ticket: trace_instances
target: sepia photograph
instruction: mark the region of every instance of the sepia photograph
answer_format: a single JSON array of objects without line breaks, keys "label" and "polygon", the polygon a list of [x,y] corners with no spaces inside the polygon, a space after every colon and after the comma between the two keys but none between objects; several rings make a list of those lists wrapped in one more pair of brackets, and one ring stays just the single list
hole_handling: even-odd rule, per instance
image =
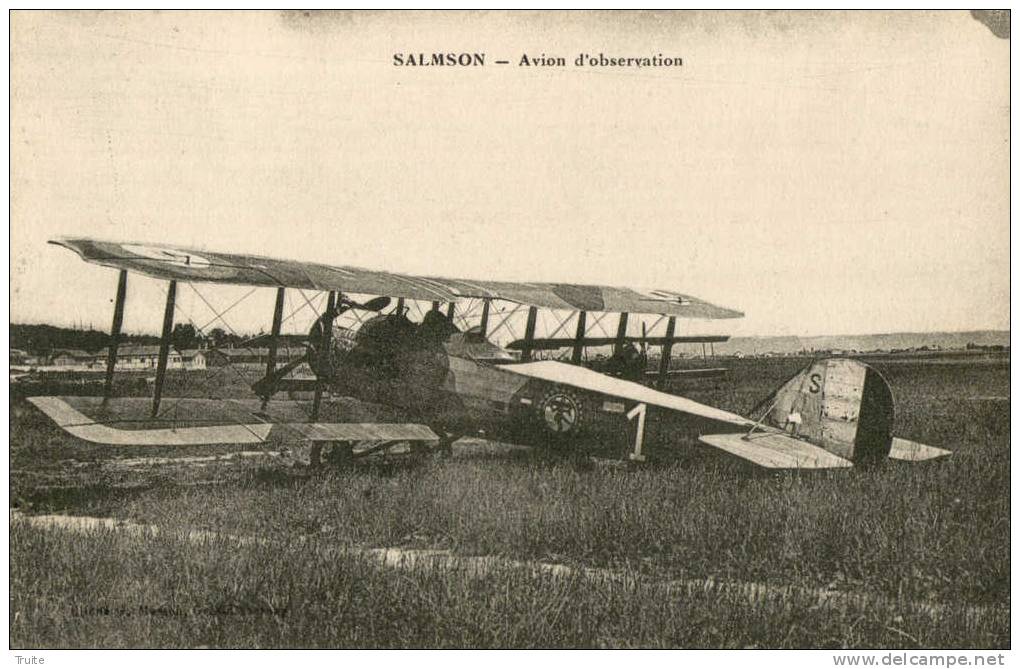
[{"label": "sepia photograph", "polygon": [[[63,650],[665,649],[730,651],[731,661],[758,662],[763,649],[790,651],[777,666],[1004,666],[1011,657],[1010,250],[1010,10],[11,10],[9,14],[9,663],[138,663],[132,653],[58,655]],[[231,655],[192,653],[163,660],[223,664]],[[354,656],[316,652],[301,661],[332,666]]]}]

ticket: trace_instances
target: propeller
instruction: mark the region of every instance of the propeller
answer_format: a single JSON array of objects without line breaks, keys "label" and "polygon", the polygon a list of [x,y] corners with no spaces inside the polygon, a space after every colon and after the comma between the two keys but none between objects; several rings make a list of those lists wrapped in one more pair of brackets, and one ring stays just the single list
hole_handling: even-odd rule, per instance
[{"label": "propeller", "polygon": [[[364,303],[355,302],[345,297],[341,296],[338,300],[332,315],[334,319],[348,310],[355,309],[378,312],[386,308],[392,300],[388,297],[380,297],[374,298]],[[301,337],[292,337],[291,340],[306,346],[315,346],[317,338],[321,337],[321,330],[316,334],[319,323],[313,324],[312,330],[308,335]]]},{"label": "propeller", "polygon": [[381,296],[372,299],[364,303],[357,303],[345,297],[340,297],[338,304],[338,312],[341,313],[349,309],[356,309],[379,312],[388,306],[391,301],[391,297]]},{"label": "propeller", "polygon": [[323,362],[323,356],[328,357],[331,353],[322,347],[326,328],[332,327],[333,320],[345,312],[354,309],[376,312],[380,312],[390,304],[392,298],[385,296],[373,298],[363,303],[356,302],[341,294],[338,298],[335,307],[331,313],[324,314],[312,327],[309,335],[302,339],[308,351],[308,358],[317,374],[319,370],[316,368]]},{"label": "propeller", "polygon": [[392,299],[382,296],[371,299],[364,303],[355,302],[341,295],[338,300],[332,314],[324,314],[312,327],[308,335],[304,337],[291,339],[305,347],[306,351],[304,355],[294,360],[266,375],[251,386],[257,394],[265,399],[271,397],[277,384],[286,376],[303,363],[309,363],[318,376],[318,368],[323,355],[328,356],[329,352],[321,349],[324,333],[322,328],[331,326],[333,319],[348,310],[355,309],[378,312],[387,307]]}]

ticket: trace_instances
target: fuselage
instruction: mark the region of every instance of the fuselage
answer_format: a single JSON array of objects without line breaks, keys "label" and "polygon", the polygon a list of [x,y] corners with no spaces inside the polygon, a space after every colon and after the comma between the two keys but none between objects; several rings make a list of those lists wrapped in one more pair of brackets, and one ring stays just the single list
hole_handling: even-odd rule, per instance
[{"label": "fuselage", "polygon": [[459,332],[448,321],[438,322],[434,319],[416,325],[399,314],[378,316],[365,322],[357,332],[335,332],[328,368],[315,371],[327,374],[332,392],[396,408],[423,423],[457,429],[488,425],[507,417],[513,398],[527,384],[528,379],[502,369],[496,362],[512,362],[512,354],[489,342],[481,334]]},{"label": "fuselage", "polygon": [[[332,392],[397,409],[400,415],[452,434],[466,435],[480,433],[521,443],[565,443],[582,438],[608,447],[627,446],[632,440],[633,425],[626,419],[626,402],[594,392],[514,372],[516,358],[475,331],[459,332],[441,314],[418,325],[399,315],[380,315],[365,322],[357,332],[335,332],[329,365],[316,370],[319,375],[328,379]],[[671,421],[661,420],[665,430]]]}]

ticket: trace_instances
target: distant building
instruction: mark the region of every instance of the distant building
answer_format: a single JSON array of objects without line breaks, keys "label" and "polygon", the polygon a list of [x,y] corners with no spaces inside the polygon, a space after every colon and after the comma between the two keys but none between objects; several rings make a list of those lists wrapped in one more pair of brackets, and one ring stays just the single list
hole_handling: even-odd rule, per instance
[{"label": "distant building", "polygon": [[[118,347],[116,369],[123,371],[154,370],[158,367],[159,345],[129,345]],[[206,352],[199,349],[189,349],[183,350],[171,349],[168,354],[167,369],[180,369],[193,370],[206,368]],[[94,368],[105,368],[109,353],[105,351],[94,356],[93,364]]]},{"label": "distant building", "polygon": [[[107,369],[108,350],[92,353],[77,349],[59,349],[53,351],[49,359],[48,366],[68,371],[94,371]],[[118,347],[116,370],[121,371],[137,371],[154,370],[158,367],[159,345],[124,345]],[[178,350],[171,348],[168,355],[167,369],[192,370],[206,369],[206,351],[199,349]],[[23,366],[40,364],[42,361],[17,349],[11,349],[11,364]]]},{"label": "distant building", "polygon": [[[223,366],[230,364],[266,364],[269,354],[269,349],[262,347],[241,347],[237,348],[228,348],[214,349],[206,351],[206,364],[211,367]],[[277,362],[285,363],[304,356],[306,351],[302,348],[286,347],[278,347],[277,352]]]},{"label": "distant building", "polygon": [[207,366],[206,351],[201,349],[186,349],[180,351],[183,369],[205,369]]},{"label": "distant building", "polygon": [[52,352],[50,358],[50,366],[72,369],[88,369],[94,360],[95,355],[78,349],[59,349]]},{"label": "distant building", "polygon": [[40,361],[39,357],[30,354],[26,351],[12,348],[9,352],[9,364],[12,366],[31,366],[38,365]]}]

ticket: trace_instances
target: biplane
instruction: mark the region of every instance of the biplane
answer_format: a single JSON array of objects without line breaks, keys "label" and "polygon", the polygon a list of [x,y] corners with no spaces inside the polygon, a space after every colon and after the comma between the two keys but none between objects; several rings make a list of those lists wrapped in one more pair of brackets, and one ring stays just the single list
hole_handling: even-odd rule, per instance
[{"label": "biplane", "polygon": [[[728,319],[743,315],[680,292],[585,285],[435,278],[151,244],[136,244],[77,238],[51,242],[76,252],[85,261],[119,270],[103,397],[34,397],[29,400],[62,428],[79,439],[108,445],[310,444],[313,463],[325,447],[342,460],[399,447],[416,452],[447,451],[458,437],[477,434],[514,443],[566,447],[596,440],[618,440],[631,460],[642,461],[646,449],[676,446],[679,434],[692,436],[701,444],[764,468],[840,468],[892,459],[918,461],[946,455],[948,451],[893,437],[894,410],[891,389],[878,372],[859,360],[817,359],[781,386],[749,418],[576,364],[589,333],[589,321],[618,313],[615,344],[628,344],[628,315],[653,315],[666,322],[666,334],[653,340],[663,347],[659,371],[669,371],[671,345],[684,340],[675,333],[677,319]],[[178,284],[228,284],[272,288],[276,293],[264,375],[252,384],[253,399],[163,398]],[[161,340],[151,398],[115,396],[114,378],[129,272],[167,282]],[[278,365],[277,351],[287,290],[297,291],[307,303],[306,289],[325,297],[325,304],[303,341],[305,354]],[[385,408],[392,419],[354,423],[337,402],[324,401],[324,392]],[[524,337],[514,344],[519,356],[494,343],[492,334],[518,312],[524,314]],[[535,359],[534,351],[563,344],[555,337],[571,323],[575,324],[571,362]],[[545,338],[535,337],[539,310],[570,313]],[[454,315],[469,300],[480,306],[478,323],[459,328]],[[308,400],[276,399],[278,393],[304,390],[312,396]],[[339,317],[359,312],[358,327],[338,327]],[[302,364],[311,370],[310,378],[293,378],[292,373]],[[432,304],[414,321],[410,305]],[[494,303],[513,305],[496,313]]]}]

